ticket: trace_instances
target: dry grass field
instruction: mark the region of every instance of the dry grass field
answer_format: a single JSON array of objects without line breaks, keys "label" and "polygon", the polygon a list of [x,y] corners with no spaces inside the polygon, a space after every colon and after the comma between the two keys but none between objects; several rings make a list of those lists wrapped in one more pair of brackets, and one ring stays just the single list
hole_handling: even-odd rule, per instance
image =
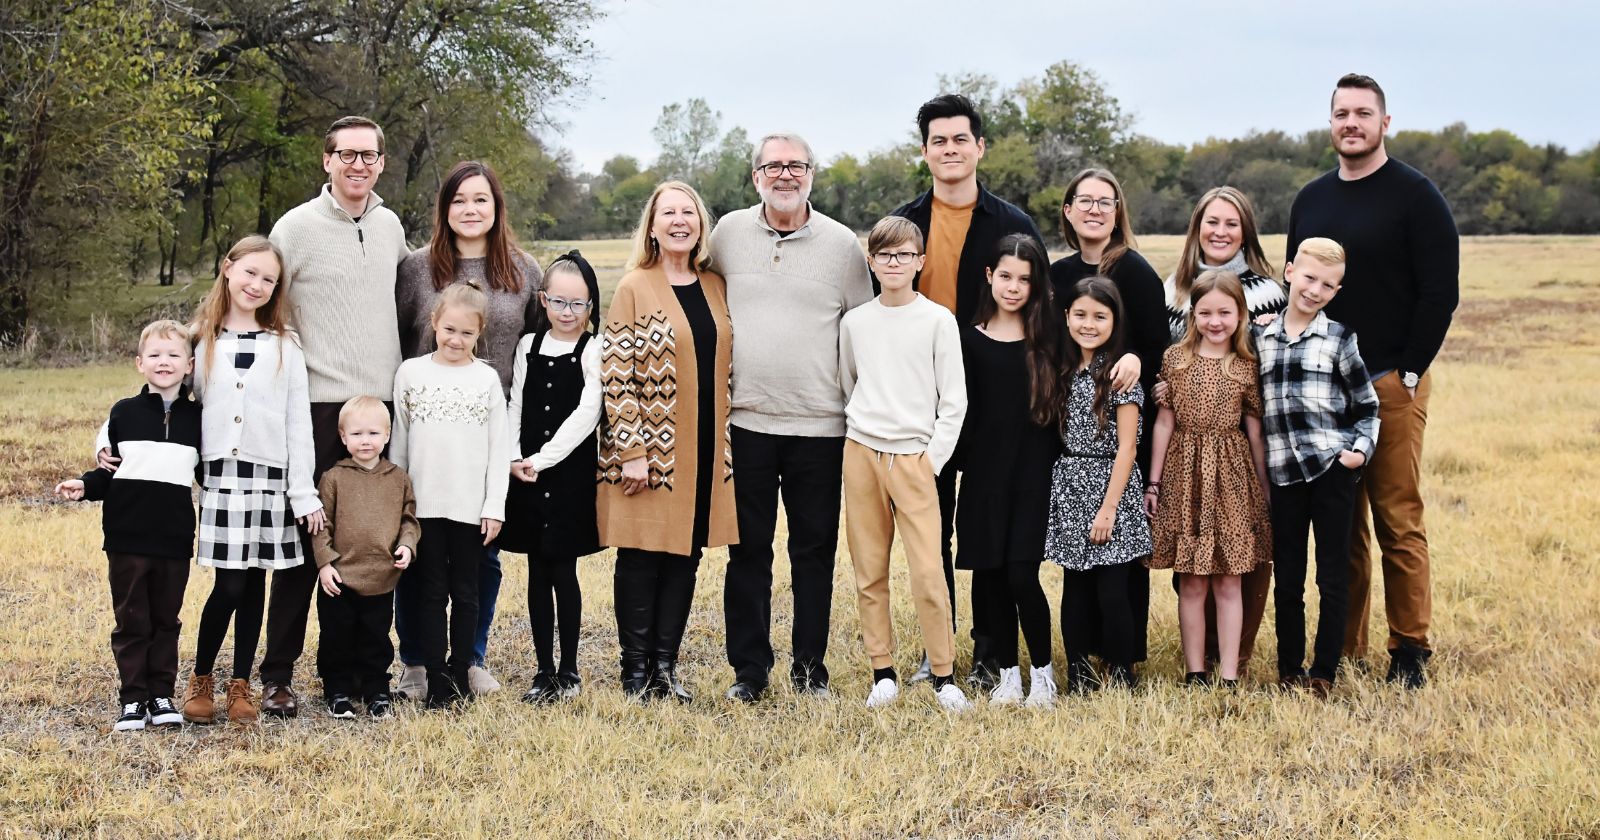
[{"label": "dry grass field", "polygon": [[[1165,573],[1155,576],[1150,660],[1140,689],[1066,700],[1052,711],[979,708],[960,718],[941,713],[925,687],[877,714],[861,706],[869,686],[842,539],[830,656],[835,698],[799,699],[781,684],[767,701],[748,709],[718,699],[730,677],[722,654],[722,550],[704,562],[683,658],[694,705],[633,707],[617,691],[609,554],[582,560],[585,606],[581,655],[586,694],[572,705],[536,710],[517,702],[532,675],[522,561],[511,554],[489,657],[507,690],[455,715],[407,710],[386,723],[332,721],[316,700],[293,722],[124,735],[109,732],[116,685],[106,638],[112,625],[96,507],[50,502],[49,484],[84,469],[94,429],[109,405],[139,384],[132,366],[0,370],[0,836],[171,836],[972,837],[1600,837],[1600,500],[1600,238],[1482,238],[1464,242],[1463,303],[1436,372],[1425,486],[1434,565],[1436,655],[1429,688],[1411,694],[1383,685],[1384,656],[1356,663],[1328,703],[1275,692],[1270,617],[1246,688],[1236,693],[1182,690],[1174,603]],[[192,575],[181,643],[186,668],[210,573]],[[916,623],[908,598],[895,611],[903,674],[914,666]],[[776,645],[787,668],[787,570],[779,552]],[[1175,261],[1177,240],[1151,236],[1144,249],[1162,271]],[[297,674],[303,689],[316,685],[309,654]],[[1061,575],[1041,570],[1054,603]]]}]

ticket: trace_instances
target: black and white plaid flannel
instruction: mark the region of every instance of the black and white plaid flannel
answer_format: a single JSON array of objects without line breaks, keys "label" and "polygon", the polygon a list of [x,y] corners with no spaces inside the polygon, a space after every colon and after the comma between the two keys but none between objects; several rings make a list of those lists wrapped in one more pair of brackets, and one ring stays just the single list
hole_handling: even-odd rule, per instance
[{"label": "black and white plaid flannel", "polygon": [[1320,311],[1301,335],[1292,339],[1285,335],[1282,316],[1266,328],[1255,327],[1260,364],[1269,475],[1274,484],[1284,485],[1312,481],[1330,469],[1341,450],[1350,449],[1371,459],[1379,429],[1378,400],[1361,357],[1354,332]]}]

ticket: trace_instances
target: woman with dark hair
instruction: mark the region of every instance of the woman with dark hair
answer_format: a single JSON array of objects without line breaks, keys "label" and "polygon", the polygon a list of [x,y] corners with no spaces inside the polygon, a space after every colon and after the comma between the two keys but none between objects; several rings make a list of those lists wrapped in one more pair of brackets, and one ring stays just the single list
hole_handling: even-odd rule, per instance
[{"label": "woman with dark hair", "polygon": [[[1066,306],[1065,296],[1077,281],[1096,274],[1111,279],[1123,304],[1125,348],[1140,359],[1138,381],[1147,397],[1141,411],[1145,428],[1152,427],[1157,412],[1151,395],[1169,338],[1161,278],[1139,252],[1123,190],[1114,175],[1107,170],[1092,168],[1081,171],[1068,185],[1063,198],[1061,228],[1064,239],[1075,253],[1051,265],[1051,278],[1059,303]],[[1146,657],[1149,598],[1149,571],[1141,565],[1129,572],[1135,628],[1133,662],[1142,662]],[[1135,460],[1144,474],[1150,465],[1150,444],[1147,436],[1140,437]]]},{"label": "woman with dark hair", "polygon": [[687,184],[670,180],[656,187],[634,232],[632,257],[614,292],[600,337],[604,413],[597,511],[600,542],[617,548],[613,583],[623,691],[634,699],[674,698],[685,703],[693,699],[679,679],[676,668],[703,550],[738,541],[728,422],[732,339],[724,279],[708,268],[707,240],[712,222],[699,195]]},{"label": "woman with dark hair", "polygon": [[1060,369],[1063,322],[1051,288],[1047,253],[1031,235],[1013,234],[1002,237],[986,268],[986,294],[977,301],[974,324],[962,327],[961,337],[969,406],[954,460],[964,472],[954,518],[959,541],[955,567],[973,571],[972,600],[986,609],[999,679],[990,703],[1006,706],[1024,701],[1016,635],[1020,621],[1031,664],[1029,706],[1049,706],[1057,696],[1051,660],[1050,610],[1039,580],[1050,494],[1052,467],[1061,449],[1057,430],[1064,406]]},{"label": "woman with dark hair", "polygon": [[1227,271],[1239,277],[1244,291],[1249,319],[1280,310],[1288,302],[1283,286],[1275,277],[1275,269],[1267,260],[1260,242],[1253,207],[1245,194],[1232,186],[1220,186],[1207,191],[1196,204],[1190,219],[1181,256],[1176,271],[1164,282],[1164,295],[1171,340],[1175,343],[1183,338],[1194,280],[1207,270]]},{"label": "woman with dark hair", "polygon": [[[442,183],[437,197],[433,231],[429,244],[412,252],[399,266],[395,292],[402,354],[411,359],[434,350],[434,335],[430,318],[439,297],[449,286],[470,282],[488,295],[488,319],[477,345],[477,355],[499,373],[504,391],[509,392],[516,344],[537,316],[541,273],[536,261],[518,247],[498,177],[487,164],[467,160],[452,167]],[[502,576],[498,548],[486,546],[479,578],[479,615],[468,681],[473,694],[489,693],[501,687],[484,665],[488,636],[494,616]],[[404,667],[398,688],[402,696],[418,696],[425,688],[413,590],[403,575],[397,589],[395,619],[400,658]]]}]

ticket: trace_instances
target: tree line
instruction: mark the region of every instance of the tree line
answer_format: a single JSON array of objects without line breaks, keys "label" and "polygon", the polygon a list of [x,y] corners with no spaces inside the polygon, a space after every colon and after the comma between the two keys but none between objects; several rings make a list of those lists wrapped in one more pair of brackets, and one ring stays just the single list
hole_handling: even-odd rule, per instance
[{"label": "tree line", "polygon": [[[592,45],[583,34],[598,14],[592,0],[464,0],[421,4],[405,0],[13,0],[0,7],[0,338],[17,335],[37,307],[40,288],[68,292],[79,278],[117,274],[172,283],[180,273],[210,273],[238,236],[269,229],[272,220],[318,188],[322,129],[346,112],[370,115],[386,128],[388,162],[378,190],[415,238],[427,234],[438,183],[456,160],[481,159],[494,166],[504,182],[509,209],[524,239],[616,236],[630,230],[651,187],[665,177],[694,182],[716,215],[756,202],[749,178],[751,134],[699,99],[665,105],[652,130],[660,153],[650,162],[619,154],[589,174],[539,136],[553,104],[582,95]],[[983,74],[939,78],[937,88],[971,96],[985,116],[988,148],[979,175],[990,189],[1033,214],[1047,237],[1056,231],[1063,184],[1084,165],[1108,166],[1123,180],[1138,232],[1181,233],[1195,198],[1211,186],[1232,183],[1252,196],[1264,232],[1283,230],[1292,196],[1305,181],[1335,165],[1325,126],[1176,145],[1138,134],[1131,116],[1091,69],[1064,60],[1009,86]],[[1507,130],[1475,132],[1458,123],[1435,132],[1401,131],[1390,138],[1390,152],[1433,177],[1451,203],[1463,234],[1600,232],[1600,144],[1575,153],[1553,144],[1531,145]],[[812,198],[818,209],[860,230],[932,183],[919,154],[908,102],[905,142],[874,150],[821,150]]]}]

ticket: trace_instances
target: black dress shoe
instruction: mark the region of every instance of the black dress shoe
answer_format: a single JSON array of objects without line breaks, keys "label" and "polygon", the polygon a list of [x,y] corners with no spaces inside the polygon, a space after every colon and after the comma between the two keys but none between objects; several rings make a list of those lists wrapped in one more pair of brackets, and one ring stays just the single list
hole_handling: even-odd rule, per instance
[{"label": "black dress shoe", "polygon": [[1431,651],[1409,644],[1403,643],[1391,652],[1391,663],[1385,680],[1390,683],[1399,683],[1406,689],[1419,689],[1425,686],[1427,681],[1425,666],[1426,662],[1431,656]]},{"label": "black dress shoe", "polygon": [[1120,686],[1131,690],[1137,686],[1137,677],[1130,665],[1124,664],[1113,664],[1107,667],[1106,683],[1110,685]]},{"label": "black dress shoe", "polygon": [[759,700],[764,692],[764,686],[759,686],[743,681],[737,681],[729,687],[725,694],[726,699],[739,701],[748,704],[754,704]]},{"label": "black dress shoe", "polygon": [[1209,687],[1211,684],[1211,676],[1209,672],[1203,671],[1198,672],[1187,672],[1184,679],[1184,684],[1189,687]]},{"label": "black dress shoe", "polygon": [[1077,661],[1069,661],[1067,671],[1067,691],[1071,694],[1081,695],[1086,694],[1099,687],[1099,682],[1091,666],[1087,660],[1079,660]]},{"label": "black dress shoe", "polygon": [[999,668],[992,660],[974,660],[967,678],[968,684],[976,691],[982,693],[992,692],[999,684]]},{"label": "black dress shoe", "polygon": [[527,703],[535,705],[549,704],[559,698],[559,686],[553,672],[540,670],[535,676],[530,690],[523,695],[522,700]]}]

